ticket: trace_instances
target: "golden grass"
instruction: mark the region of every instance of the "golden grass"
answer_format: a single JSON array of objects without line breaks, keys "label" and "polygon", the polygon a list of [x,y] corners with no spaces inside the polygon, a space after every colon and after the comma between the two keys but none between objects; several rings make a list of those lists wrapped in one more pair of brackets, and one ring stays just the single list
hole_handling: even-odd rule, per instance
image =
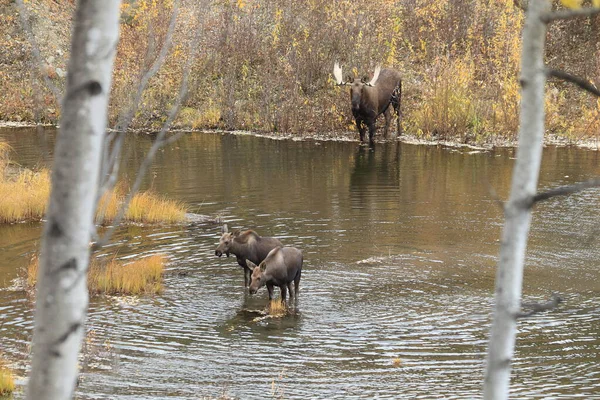
[{"label": "golden grass", "polygon": [[[167,199],[150,191],[136,193],[130,203],[124,218],[126,221],[145,223],[160,223],[158,222],[171,223],[182,222],[185,220],[186,206],[181,202]],[[117,185],[117,187],[103,196],[99,204],[96,218],[99,223],[108,224],[114,220],[125,198],[123,185]]]},{"label": "golden grass", "polygon": [[11,370],[7,367],[6,367],[2,361],[0,361],[0,396],[7,396],[13,393],[15,387],[14,376]]},{"label": "golden grass", "polygon": [[44,216],[50,192],[50,172],[45,169],[38,172],[33,172],[29,170],[20,171],[16,177],[11,179],[6,179],[3,171],[0,180],[0,214],[0,223],[10,223],[28,220],[39,220]]},{"label": "golden grass", "polygon": [[[49,170],[45,169],[38,172],[27,170],[20,171],[16,177],[8,179],[1,172],[0,180],[0,223],[12,223],[33,220],[41,220],[45,214],[50,193],[51,182]],[[133,198],[124,219],[128,221],[144,223],[157,223],[161,222],[170,223],[183,222],[185,218],[186,208],[182,202],[166,199],[149,191],[137,193]],[[125,197],[118,189],[104,195],[97,210],[97,217],[100,223],[106,224],[114,220]]]},{"label": "golden grass", "polygon": [[185,214],[186,210],[184,204],[178,201],[170,200],[148,191],[135,194],[126,213],[126,219],[130,221],[147,223],[166,222],[168,223],[181,222],[185,220]]},{"label": "golden grass", "polygon": [[280,299],[276,299],[278,300],[271,300],[269,307],[269,315],[274,316],[284,316],[287,312],[287,308],[285,302]]},{"label": "golden grass", "polygon": [[[88,287],[91,294],[124,294],[128,295],[151,294],[162,293],[162,277],[167,259],[166,255],[160,254],[150,256],[145,257],[128,264],[112,259],[107,262],[100,261],[95,258],[90,262],[88,276]],[[27,282],[30,287],[34,286],[37,280],[38,262],[38,256],[33,256],[27,268]]]}]

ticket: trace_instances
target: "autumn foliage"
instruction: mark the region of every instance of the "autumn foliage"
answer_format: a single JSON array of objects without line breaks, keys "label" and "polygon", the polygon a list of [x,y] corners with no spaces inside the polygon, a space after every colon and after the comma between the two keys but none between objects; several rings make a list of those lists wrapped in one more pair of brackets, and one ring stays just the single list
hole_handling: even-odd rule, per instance
[{"label": "autumn foliage", "polygon": [[[419,137],[457,140],[463,142],[493,142],[497,138],[514,138],[518,124],[520,35],[525,15],[513,0],[479,0],[463,1],[441,0],[310,1],[302,2],[250,0],[230,0],[213,2],[184,0],[180,4],[176,27],[164,64],[150,81],[134,120],[134,127],[159,127],[177,94],[193,33],[200,29],[202,33],[197,60],[193,66],[190,89],[176,124],[182,127],[236,129],[299,134],[353,130],[347,90],[334,85],[331,74],[333,63],[339,60],[347,74],[369,75],[377,64],[399,69],[404,77],[404,127],[406,132]],[[122,113],[130,108],[141,76],[154,64],[165,44],[174,1],[131,0],[123,2],[121,35],[115,67],[110,117],[114,123]],[[552,24],[548,38],[547,64],[591,79],[600,76],[600,16],[587,19]],[[599,103],[565,84],[550,81],[547,101],[548,131],[566,138],[579,139],[597,135],[600,128]],[[31,77],[18,80],[5,74],[0,77],[0,84],[10,103],[0,107],[0,119],[14,119],[21,109],[19,118],[33,119],[34,102],[44,105],[39,119],[55,121],[57,107],[42,83]],[[2,18],[15,26],[14,16],[4,8]],[[45,0],[29,6],[35,10],[53,2]],[[47,5],[44,10],[51,19],[55,6]],[[44,26],[44,14],[37,12],[38,26]],[[53,25],[49,29],[68,29],[68,24]],[[63,14],[71,2],[62,2],[59,8]],[[56,64],[64,65],[64,60],[53,54]],[[53,75],[52,79],[60,85],[65,79]],[[21,85],[18,93],[11,87],[17,82]],[[18,37],[14,28],[10,35]]]}]

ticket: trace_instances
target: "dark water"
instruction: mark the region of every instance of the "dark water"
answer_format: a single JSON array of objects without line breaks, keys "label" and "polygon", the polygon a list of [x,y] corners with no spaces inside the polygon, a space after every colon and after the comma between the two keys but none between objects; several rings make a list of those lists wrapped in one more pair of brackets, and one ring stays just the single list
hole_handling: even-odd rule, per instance
[{"label": "dark water", "polygon": [[[110,250],[125,259],[156,252],[168,253],[171,261],[163,295],[137,298],[93,298],[90,308],[83,372],[78,399],[140,399],[217,397],[224,393],[236,398],[478,398],[481,388],[502,215],[488,191],[491,186],[503,198],[507,197],[514,152],[508,149],[485,152],[460,151],[436,147],[394,144],[379,145],[373,152],[354,143],[278,141],[248,136],[194,133],[160,152],[145,186],[189,204],[193,212],[221,216],[230,227],[251,228],[303,249],[305,257],[297,315],[258,321],[250,310],[262,309],[268,302],[265,289],[251,297],[244,292],[242,272],[232,259],[214,257],[220,227],[208,224],[122,228]],[[511,396],[518,398],[600,398],[600,348],[599,189],[575,195],[542,203],[535,209],[524,284],[524,299],[543,302],[553,292],[560,292],[567,300],[557,311],[520,322]],[[32,331],[32,303],[13,283],[39,242],[40,224],[0,226],[0,351],[22,377],[27,373],[28,342]],[[546,148],[539,186],[547,188],[600,176],[599,152],[568,148]],[[27,168],[49,162],[43,148],[52,149],[53,136],[44,139],[32,130],[0,130],[15,150],[14,158]],[[131,134],[128,140],[126,174],[130,177],[151,143],[152,136]]]}]

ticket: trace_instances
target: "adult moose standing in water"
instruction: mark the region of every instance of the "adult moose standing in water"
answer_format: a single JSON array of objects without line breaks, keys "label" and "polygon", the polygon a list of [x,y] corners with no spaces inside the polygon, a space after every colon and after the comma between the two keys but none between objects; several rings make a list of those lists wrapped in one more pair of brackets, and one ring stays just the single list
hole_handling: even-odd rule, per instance
[{"label": "adult moose standing in water", "polygon": [[219,244],[215,251],[215,255],[220,257],[225,253],[228,258],[230,253],[235,255],[238,263],[244,270],[244,278],[245,288],[250,285],[252,271],[247,264],[247,259],[257,265],[261,263],[274,248],[284,246],[278,239],[270,237],[261,237],[254,230],[249,230],[242,232],[238,230],[232,232],[228,232],[227,224],[222,226],[222,235],[220,239]]},{"label": "adult moose standing in water", "polygon": [[401,93],[402,87],[400,73],[392,69],[382,69],[378,65],[374,72],[373,78],[368,82],[364,79],[348,77],[348,81],[343,81],[342,76],[342,69],[336,61],[334,68],[333,73],[338,85],[349,85],[351,97],[352,111],[360,136],[361,143],[365,141],[364,135],[367,126],[369,130],[369,141],[372,146],[374,142],[375,126],[376,119],[380,114],[384,114],[385,122],[384,138],[388,139],[389,127],[392,117],[392,108],[396,111],[397,117],[397,134],[400,135],[401,131]]}]

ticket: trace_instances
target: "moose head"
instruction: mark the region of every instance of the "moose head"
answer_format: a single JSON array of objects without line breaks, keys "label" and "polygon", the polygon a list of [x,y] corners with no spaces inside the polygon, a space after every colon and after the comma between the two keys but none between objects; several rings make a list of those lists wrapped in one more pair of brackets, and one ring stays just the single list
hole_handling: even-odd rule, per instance
[{"label": "moose head", "polygon": [[348,79],[345,82],[342,78],[342,70],[337,61],[334,65],[334,69],[333,74],[338,85],[346,85],[350,86],[351,101],[353,110],[357,110],[360,108],[361,100],[363,96],[363,91],[365,87],[372,87],[376,85],[381,69],[380,65],[376,67],[373,76],[371,80],[367,82],[367,78],[354,78],[348,75]]}]

